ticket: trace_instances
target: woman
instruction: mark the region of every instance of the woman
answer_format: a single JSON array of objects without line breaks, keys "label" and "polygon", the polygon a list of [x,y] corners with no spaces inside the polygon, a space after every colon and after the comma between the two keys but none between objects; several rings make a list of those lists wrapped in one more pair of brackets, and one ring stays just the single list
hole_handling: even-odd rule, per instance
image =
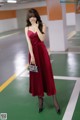
[{"label": "woman", "polygon": [[25,33],[28,44],[29,50],[29,63],[34,64],[36,64],[38,67],[38,72],[34,73],[36,72],[30,72],[30,86],[29,90],[33,97],[34,96],[38,96],[39,102],[39,112],[42,112],[43,110],[43,100],[44,92],[46,92],[48,96],[52,96],[53,98],[53,102],[56,109],[57,113],[60,113],[60,108],[56,99],[56,90],[54,81],[53,76],[50,60],[48,53],[43,41],[45,40],[46,27],[42,22],[40,17],[38,13],[35,9],[31,9],[28,11],[27,18],[27,26],[25,28]]}]

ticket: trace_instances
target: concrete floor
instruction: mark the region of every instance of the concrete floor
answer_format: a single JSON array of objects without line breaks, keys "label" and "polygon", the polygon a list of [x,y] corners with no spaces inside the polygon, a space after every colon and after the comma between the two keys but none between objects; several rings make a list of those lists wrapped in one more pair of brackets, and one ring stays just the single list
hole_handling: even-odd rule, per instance
[{"label": "concrete floor", "polygon": [[1,78],[0,83],[0,85],[11,76],[15,73],[18,74],[16,73],[20,71],[20,69],[21,69],[25,66],[28,61],[27,54],[29,53],[25,51],[29,51],[28,50],[26,39],[23,32],[21,31],[18,32],[15,32],[15,34],[13,33],[12,35],[12,33],[5,35],[4,36],[0,38],[0,69],[1,67],[0,72],[0,80]]}]

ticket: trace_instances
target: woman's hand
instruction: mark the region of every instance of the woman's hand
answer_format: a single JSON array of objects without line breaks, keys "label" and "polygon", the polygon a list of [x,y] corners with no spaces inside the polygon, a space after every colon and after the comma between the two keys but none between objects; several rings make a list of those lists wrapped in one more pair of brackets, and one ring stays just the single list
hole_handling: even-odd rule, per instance
[{"label": "woman's hand", "polygon": [[36,32],[38,30],[38,26],[39,26],[38,22],[34,24],[34,28]]},{"label": "woman's hand", "polygon": [[31,60],[30,63],[32,64],[36,64],[35,61],[35,60],[34,56],[31,56]]}]

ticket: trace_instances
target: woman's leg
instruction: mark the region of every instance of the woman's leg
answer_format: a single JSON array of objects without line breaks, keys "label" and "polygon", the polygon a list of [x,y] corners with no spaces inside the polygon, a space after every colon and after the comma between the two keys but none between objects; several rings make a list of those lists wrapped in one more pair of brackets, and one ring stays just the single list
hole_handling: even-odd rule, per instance
[{"label": "woman's leg", "polygon": [[39,112],[42,112],[43,110],[43,97],[39,96],[38,95],[39,105]]},{"label": "woman's leg", "polygon": [[51,96],[53,97],[53,100],[55,108],[57,112],[58,113],[62,112],[60,111],[60,107],[57,100],[56,95]]}]

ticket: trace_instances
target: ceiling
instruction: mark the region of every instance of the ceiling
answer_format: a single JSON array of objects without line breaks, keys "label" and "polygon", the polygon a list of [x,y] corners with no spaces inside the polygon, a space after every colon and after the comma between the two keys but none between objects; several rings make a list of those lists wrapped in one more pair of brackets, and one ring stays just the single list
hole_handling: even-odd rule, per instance
[{"label": "ceiling", "polygon": [[25,3],[33,2],[37,2],[40,1],[38,2],[43,1],[45,0],[17,0],[17,3],[22,3],[20,4]]},{"label": "ceiling", "polygon": [[[14,4],[24,4],[32,2],[37,2],[46,1],[44,0],[17,0],[17,3]],[[5,5],[9,5],[13,3],[7,3],[7,0],[0,0],[0,7]]]},{"label": "ceiling", "polygon": [[[45,1],[43,0],[16,0],[17,1],[17,5],[19,3],[27,3],[32,2],[36,2]],[[7,0],[0,0],[0,3],[5,3],[10,4],[6,2],[8,1]],[[12,0],[14,1],[16,1],[14,0]]]}]

